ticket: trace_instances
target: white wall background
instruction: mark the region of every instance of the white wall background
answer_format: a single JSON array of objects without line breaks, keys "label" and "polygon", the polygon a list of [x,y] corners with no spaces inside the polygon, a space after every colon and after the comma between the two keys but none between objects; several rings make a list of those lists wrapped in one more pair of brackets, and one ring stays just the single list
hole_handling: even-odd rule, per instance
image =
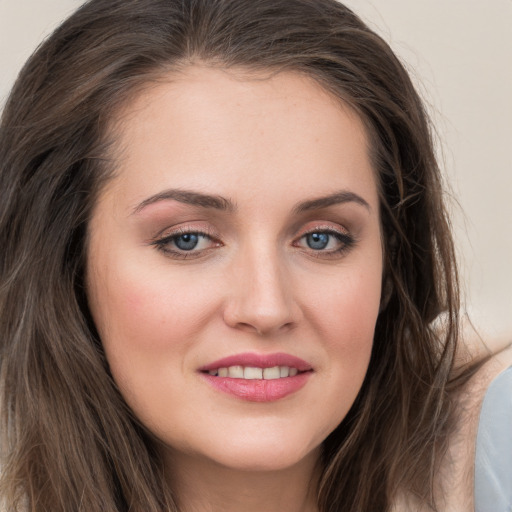
[{"label": "white wall background", "polygon": [[[345,0],[347,4],[388,41],[405,62],[429,106],[440,136],[440,152],[444,159],[444,169],[460,207],[454,206],[453,218],[466,292],[466,308],[474,322],[487,339],[512,338],[512,0]],[[22,64],[40,42],[66,16],[81,4],[80,0],[0,0],[0,107],[3,102]]]}]

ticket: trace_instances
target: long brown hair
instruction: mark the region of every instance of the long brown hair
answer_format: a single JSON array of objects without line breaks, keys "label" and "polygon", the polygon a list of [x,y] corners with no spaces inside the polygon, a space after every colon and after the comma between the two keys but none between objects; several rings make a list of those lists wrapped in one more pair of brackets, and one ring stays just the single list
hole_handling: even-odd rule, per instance
[{"label": "long brown hair", "polygon": [[100,341],[90,317],[84,285],[87,226],[97,192],[113,171],[109,126],[136,91],[174,69],[201,61],[204,65],[305,73],[357,111],[366,125],[374,168],[379,181],[385,257],[384,293],[366,380],[349,414],[324,443],[318,501],[321,512],[387,511],[399,487],[432,504],[432,484],[437,458],[446,437],[450,408],[449,385],[457,339],[458,289],[453,247],[427,115],[406,71],[387,44],[346,7],[333,0],[91,0],[65,21],[24,66],[4,110],[0,130],[0,304],[2,459],[0,494],[9,511],[176,511],[171,490],[166,487],[161,460],[151,438],[126,406],[109,372]]}]

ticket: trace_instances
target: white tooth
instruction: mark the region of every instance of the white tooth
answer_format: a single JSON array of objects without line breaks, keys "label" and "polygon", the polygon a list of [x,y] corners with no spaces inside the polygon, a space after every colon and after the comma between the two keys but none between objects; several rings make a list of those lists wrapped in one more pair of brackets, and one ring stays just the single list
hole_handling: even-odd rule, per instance
[{"label": "white tooth", "polygon": [[289,372],[289,376],[292,377],[298,374],[298,369],[296,368],[290,368]]},{"label": "white tooth", "polygon": [[263,371],[262,368],[250,367],[245,367],[244,370],[244,378],[249,380],[262,379],[263,375]]},{"label": "white tooth", "polygon": [[269,380],[273,379],[277,379],[280,378],[280,370],[279,365],[275,367],[267,368],[263,369],[263,379]]},{"label": "white tooth", "polygon": [[232,366],[228,368],[228,376],[231,378],[244,378],[244,370],[243,366]]},{"label": "white tooth", "polygon": [[217,376],[217,370],[210,370],[208,371],[209,375],[216,376]]},{"label": "white tooth", "polygon": [[289,367],[285,366],[281,366],[280,369],[280,377],[288,377],[289,375]]},{"label": "white tooth", "polygon": [[218,371],[218,376],[221,377],[228,377],[228,369],[227,367],[225,368],[219,368]]}]

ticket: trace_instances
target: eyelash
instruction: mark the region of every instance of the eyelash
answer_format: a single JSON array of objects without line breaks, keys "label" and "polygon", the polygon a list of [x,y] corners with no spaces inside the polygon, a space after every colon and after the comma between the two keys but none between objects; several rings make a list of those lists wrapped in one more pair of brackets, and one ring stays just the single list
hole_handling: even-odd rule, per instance
[{"label": "eyelash", "polygon": [[[185,228],[182,228],[170,234],[152,241],[151,245],[155,246],[158,250],[171,257],[177,259],[187,259],[198,258],[204,255],[212,249],[223,245],[211,232]],[[317,227],[302,234],[293,244],[294,247],[301,247],[297,244],[307,237],[314,234],[321,234],[333,237],[340,243],[340,247],[335,249],[327,250],[317,250],[310,248],[307,249],[312,256],[319,258],[336,258],[351,250],[358,241],[350,234],[341,232],[329,227],[323,227]],[[195,235],[199,237],[208,239],[214,243],[213,247],[197,250],[171,249],[168,246],[184,235]]]},{"label": "eyelash", "polygon": [[[202,256],[205,252],[222,245],[212,233],[207,230],[203,231],[196,229],[180,228],[172,233],[161,238],[159,238],[151,242],[151,245],[155,246],[158,250],[171,257],[177,259],[187,259],[196,258]],[[199,237],[206,238],[214,242],[214,246],[197,251],[191,250],[170,249],[168,245],[175,241],[180,237],[185,235],[195,235]]]},{"label": "eyelash", "polygon": [[339,257],[347,252],[354,247],[357,241],[353,236],[345,232],[342,232],[327,226],[319,226],[309,230],[301,235],[294,244],[296,247],[298,242],[313,234],[324,234],[335,238],[340,244],[339,248],[328,250],[317,250],[310,248],[308,250],[311,255],[318,258],[334,258]]}]

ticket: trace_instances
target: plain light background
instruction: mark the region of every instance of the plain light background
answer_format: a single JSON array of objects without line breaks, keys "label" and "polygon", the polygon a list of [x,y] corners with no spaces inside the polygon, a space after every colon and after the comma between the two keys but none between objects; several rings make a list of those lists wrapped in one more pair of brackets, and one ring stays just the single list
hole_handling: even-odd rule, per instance
[{"label": "plain light background", "polygon": [[[428,106],[439,136],[438,147],[442,165],[453,196],[452,215],[465,293],[465,310],[486,339],[512,339],[512,0],[346,0],[346,4],[387,40],[406,65]],[[37,46],[61,21],[82,3],[78,0],[0,0],[0,108],[23,63]]]}]

